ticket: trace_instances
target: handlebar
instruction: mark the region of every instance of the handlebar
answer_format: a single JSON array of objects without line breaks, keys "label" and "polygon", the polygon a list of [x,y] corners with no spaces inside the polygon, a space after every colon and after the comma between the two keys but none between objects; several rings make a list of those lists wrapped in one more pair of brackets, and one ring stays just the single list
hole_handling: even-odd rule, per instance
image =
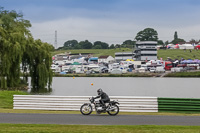
[{"label": "handlebar", "polygon": [[90,98],[89,99],[92,104],[94,101],[94,97]]}]

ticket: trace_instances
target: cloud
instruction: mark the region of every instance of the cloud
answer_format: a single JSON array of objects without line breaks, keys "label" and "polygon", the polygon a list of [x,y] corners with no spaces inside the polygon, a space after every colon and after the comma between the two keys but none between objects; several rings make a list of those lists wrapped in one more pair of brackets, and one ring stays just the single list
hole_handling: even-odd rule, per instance
[{"label": "cloud", "polygon": [[61,46],[65,43],[64,42],[68,40],[75,39],[79,41],[88,40],[92,42],[97,41],[102,41],[106,42],[110,44],[115,43],[113,44],[120,43],[121,43],[126,40],[129,39],[133,40],[135,36],[135,33],[138,32],[138,27],[136,24],[132,23],[126,23],[126,24],[122,21],[116,21],[112,19],[99,19],[79,18],[66,18],[68,19],[57,20],[40,23],[32,23],[32,28],[30,29],[32,33],[35,38],[41,38],[41,40],[48,42],[52,44],[54,43],[55,36],[54,34],[56,29],[57,31],[57,41],[60,47]]},{"label": "cloud", "polygon": [[[117,2],[113,0],[107,4],[106,1],[97,3],[93,2],[89,4],[90,3],[84,3],[75,2],[75,3],[71,0],[70,3],[66,3],[61,6],[61,4],[54,6],[53,5],[49,6],[41,5],[37,7],[35,5],[24,7],[25,11],[25,17],[31,20],[32,25],[31,32],[35,38],[39,38],[44,41],[49,43],[54,44],[55,38],[55,30],[57,30],[57,38],[58,46],[63,46],[64,42],[68,40],[75,39],[79,41],[88,40],[92,42],[97,41],[102,41],[106,42],[110,44],[120,44],[126,40],[133,40],[138,32],[146,28],[154,28],[158,33],[158,38],[164,41],[170,40],[169,41],[173,40],[174,32],[177,31],[180,38],[182,38],[188,41],[192,38],[199,39],[198,34],[198,29],[200,29],[199,23],[200,19],[198,16],[199,12],[199,3],[195,4],[191,4],[186,0],[166,0],[165,2],[157,0],[153,1],[143,0],[139,1],[125,0],[117,0]],[[150,3],[153,6],[149,6]]]},{"label": "cloud", "polygon": [[146,23],[140,23],[140,21],[128,21],[121,19],[107,19],[109,18],[104,19],[100,18],[100,19],[85,18],[75,17],[70,17],[70,18],[48,21],[44,22],[32,23],[32,28],[30,29],[35,39],[40,38],[42,41],[54,44],[55,38],[55,31],[57,31],[57,39],[58,47],[63,46],[64,42],[70,40],[75,39],[79,41],[88,40],[92,42],[97,41],[101,41],[106,42],[110,44],[120,44],[124,42],[122,41],[129,40],[134,40],[135,37],[138,32],[146,28],[154,28],[158,33],[158,38],[164,41],[170,40],[169,41],[173,40],[174,32],[177,31],[180,38],[182,38],[188,41],[193,38],[195,39],[199,39],[198,33],[198,29],[200,29],[200,25],[177,26],[171,25],[166,26],[154,24],[152,22]]}]

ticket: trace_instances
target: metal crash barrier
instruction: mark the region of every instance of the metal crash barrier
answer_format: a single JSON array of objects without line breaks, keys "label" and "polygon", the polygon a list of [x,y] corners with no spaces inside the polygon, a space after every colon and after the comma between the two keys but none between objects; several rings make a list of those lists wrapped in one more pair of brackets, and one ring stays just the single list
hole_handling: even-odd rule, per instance
[{"label": "metal crash barrier", "polygon": [[[78,111],[83,103],[88,103],[91,96],[62,96],[42,95],[14,95],[13,100],[13,109],[21,109],[40,110],[65,110]],[[111,100],[115,100],[119,102],[120,103],[119,108],[120,106],[120,112],[158,112],[158,106],[157,97],[144,97],[126,96],[110,96]]]}]

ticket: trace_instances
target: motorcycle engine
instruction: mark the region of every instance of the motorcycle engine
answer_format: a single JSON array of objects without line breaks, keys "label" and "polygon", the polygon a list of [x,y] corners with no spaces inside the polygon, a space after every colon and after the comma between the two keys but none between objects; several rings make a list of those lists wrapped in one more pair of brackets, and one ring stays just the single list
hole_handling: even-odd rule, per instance
[{"label": "motorcycle engine", "polygon": [[95,106],[98,112],[99,110],[101,112],[103,110],[102,106],[99,101],[100,100],[95,101],[95,104],[96,102]]},{"label": "motorcycle engine", "polygon": [[101,107],[97,107],[97,111],[102,111],[104,109]]},{"label": "motorcycle engine", "polygon": [[103,109],[100,103],[96,103],[98,104],[95,104],[95,106],[97,110],[98,111],[102,111]]}]

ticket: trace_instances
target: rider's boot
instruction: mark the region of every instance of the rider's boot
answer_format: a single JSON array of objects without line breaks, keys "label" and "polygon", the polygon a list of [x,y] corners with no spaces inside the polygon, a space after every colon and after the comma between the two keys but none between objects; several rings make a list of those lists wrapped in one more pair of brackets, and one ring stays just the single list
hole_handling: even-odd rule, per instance
[{"label": "rider's boot", "polygon": [[104,103],[102,106],[103,109],[106,109],[106,105]]}]

